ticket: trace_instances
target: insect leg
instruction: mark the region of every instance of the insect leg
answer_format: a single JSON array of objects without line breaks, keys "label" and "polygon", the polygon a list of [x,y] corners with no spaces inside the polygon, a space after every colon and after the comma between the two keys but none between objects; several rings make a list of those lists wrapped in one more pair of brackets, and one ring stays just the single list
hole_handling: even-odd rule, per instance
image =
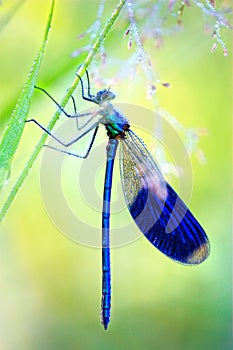
[{"label": "insect leg", "polygon": [[74,156],[79,158],[83,158],[83,159],[87,158],[93,145],[98,129],[99,126],[97,125],[96,127],[90,143],[86,152],[85,155],[79,155],[75,153],[64,150],[48,145],[44,145],[44,146],[60,152],[63,153],[64,153],[68,155]]},{"label": "insect leg", "polygon": [[93,123],[90,128],[89,128],[84,132],[80,135],[76,137],[70,141],[66,143],[53,134],[41,124],[36,120],[35,119],[32,119],[24,121],[27,122],[33,122],[38,126],[45,132],[49,135],[59,143],[65,147],[68,147],[80,139],[84,136],[94,128],[97,126],[98,126],[98,122]]},{"label": "insect leg", "polygon": [[87,72],[88,71],[86,71],[88,83],[88,96],[89,97],[85,96],[84,87],[84,85],[81,77],[77,74],[75,74],[79,77],[81,85],[82,93],[82,98],[87,101],[96,103],[96,102],[93,95],[90,94],[90,85],[89,76]]},{"label": "insect leg", "polygon": [[64,109],[50,94],[44,89],[37,86],[33,86],[37,89],[40,90],[46,94],[58,107],[68,118],[76,118],[76,117],[75,113],[74,115],[67,113]]}]

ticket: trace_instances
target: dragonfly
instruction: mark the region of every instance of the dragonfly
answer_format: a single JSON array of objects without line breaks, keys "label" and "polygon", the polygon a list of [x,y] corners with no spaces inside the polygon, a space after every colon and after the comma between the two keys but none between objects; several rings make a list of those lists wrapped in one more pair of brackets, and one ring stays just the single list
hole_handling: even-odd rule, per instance
[{"label": "dragonfly", "polygon": [[[83,79],[77,74],[81,84],[82,98],[99,106],[94,112],[78,113],[76,107],[75,100],[72,95],[75,114],[68,114],[59,103],[44,89],[36,87],[46,93],[49,97],[68,118],[75,118],[77,122],[77,127],[81,134],[66,143],[48,130],[35,119],[30,119],[26,122],[33,122],[42,129],[60,144],[66,147],[70,146],[92,131],[91,141],[84,155],[79,155],[68,150],[46,145],[51,148],[81,158],[87,158],[92,147],[99,127],[102,123],[107,132],[108,142],[106,149],[106,165],[103,196],[102,219],[102,287],[101,322],[106,330],[110,321],[111,299],[111,276],[110,253],[110,214],[111,194],[114,162],[118,145],[120,145],[119,155],[121,183],[126,203],[129,211],[138,228],[154,247],[174,261],[187,265],[198,265],[209,256],[210,246],[208,238],[203,228],[180,197],[164,178],[158,166],[147,149],[144,143],[131,129],[128,119],[110,103],[117,96],[109,88],[98,91],[95,95],[91,94],[90,81],[88,72],[86,69],[87,89],[84,88]],[[78,122],[84,116],[88,118],[81,127]]]}]

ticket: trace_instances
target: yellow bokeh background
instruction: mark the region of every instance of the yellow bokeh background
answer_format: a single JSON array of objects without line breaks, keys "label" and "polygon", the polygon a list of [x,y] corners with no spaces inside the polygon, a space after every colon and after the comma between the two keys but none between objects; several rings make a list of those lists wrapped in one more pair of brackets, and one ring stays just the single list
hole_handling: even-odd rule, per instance
[{"label": "yellow bokeh background", "polygon": [[[157,94],[160,106],[170,112],[185,127],[198,127],[208,131],[208,135],[201,137],[199,145],[205,154],[207,161],[203,166],[195,156],[191,157],[193,176],[193,191],[190,207],[203,225],[210,239],[211,247],[210,257],[199,267],[187,267],[174,263],[158,252],[143,237],[131,244],[112,250],[112,313],[109,331],[104,331],[99,321],[101,290],[101,250],[79,245],[62,235],[49,219],[42,201],[40,191],[40,155],[37,160],[9,210],[1,226],[0,247],[0,350],[106,349],[209,350],[231,349],[231,147],[232,82],[231,32],[223,29],[223,36],[228,46],[229,56],[225,58],[220,47],[215,53],[210,53],[212,39],[203,29],[202,11],[192,6],[185,10],[183,18],[183,31],[165,38],[163,46],[158,50],[148,45],[147,49],[153,64],[162,81],[169,81],[171,88],[158,87]],[[13,6],[17,1],[4,2],[0,7],[1,22],[5,21],[0,33],[1,49],[0,66],[1,76],[0,117],[1,137],[19,96],[36,52],[40,46],[51,1],[33,1],[24,1],[13,16],[7,20],[8,7]],[[88,43],[88,39],[78,40],[76,36],[89,28],[95,19],[99,1],[57,0],[50,36],[39,77],[38,84],[46,89],[60,101],[73,79],[77,67],[85,58],[85,54],[71,59],[71,52]],[[118,96],[117,102],[136,104],[152,109],[152,101],[146,98],[146,83],[143,70],[139,70],[134,80],[127,76],[114,87]],[[104,77],[109,79],[120,69],[118,60],[114,66],[114,58],[122,58],[130,55],[123,34],[126,29],[120,26],[124,22],[119,19],[115,29],[105,41],[107,53],[106,71],[101,68]],[[41,129],[27,124],[12,166],[9,187],[13,185],[41,134]],[[54,105],[42,94],[35,92],[30,115],[46,126],[55,110]],[[89,223],[96,228],[96,235],[101,235],[101,199],[99,213],[94,211]],[[101,170],[96,179],[100,195],[103,187],[103,171]],[[106,14],[111,12],[117,2],[112,0],[107,3]],[[106,140],[105,132],[101,130],[97,143]],[[7,186],[1,194],[1,201],[7,196]],[[136,231],[137,227],[132,224],[129,228]],[[84,103],[79,99],[78,109]],[[72,191],[72,182],[67,190]],[[126,220],[131,219],[126,211]],[[93,91],[99,88],[93,85]],[[73,204],[76,198],[71,198]],[[86,228],[88,234],[88,222]]]}]

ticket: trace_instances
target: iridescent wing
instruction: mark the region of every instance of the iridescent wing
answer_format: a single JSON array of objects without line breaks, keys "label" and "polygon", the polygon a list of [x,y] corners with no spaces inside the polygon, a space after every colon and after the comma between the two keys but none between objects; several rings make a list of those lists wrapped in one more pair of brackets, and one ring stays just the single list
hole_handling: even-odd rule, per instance
[{"label": "iridescent wing", "polygon": [[194,265],[200,263],[208,257],[209,253],[209,244],[208,239],[203,229],[185,204],[168,183],[164,179],[158,167],[153,160],[141,139],[130,130],[127,133],[126,138],[121,140],[120,155],[120,163],[122,186],[128,208],[136,224],[149,241],[164,254],[176,261],[185,264]]}]

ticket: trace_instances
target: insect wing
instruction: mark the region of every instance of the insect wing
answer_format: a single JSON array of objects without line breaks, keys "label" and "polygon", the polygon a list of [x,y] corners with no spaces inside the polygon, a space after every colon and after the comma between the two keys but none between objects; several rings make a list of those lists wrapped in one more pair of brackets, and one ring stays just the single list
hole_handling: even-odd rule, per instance
[{"label": "insect wing", "polygon": [[136,224],[149,241],[164,254],[176,261],[185,264],[193,265],[198,264],[205,260],[209,254],[209,244],[208,239],[203,229],[185,204],[168,183],[164,179],[158,167],[152,158],[141,139],[133,132],[129,130],[125,139],[122,139],[120,150],[120,163],[122,186],[128,208]]}]

